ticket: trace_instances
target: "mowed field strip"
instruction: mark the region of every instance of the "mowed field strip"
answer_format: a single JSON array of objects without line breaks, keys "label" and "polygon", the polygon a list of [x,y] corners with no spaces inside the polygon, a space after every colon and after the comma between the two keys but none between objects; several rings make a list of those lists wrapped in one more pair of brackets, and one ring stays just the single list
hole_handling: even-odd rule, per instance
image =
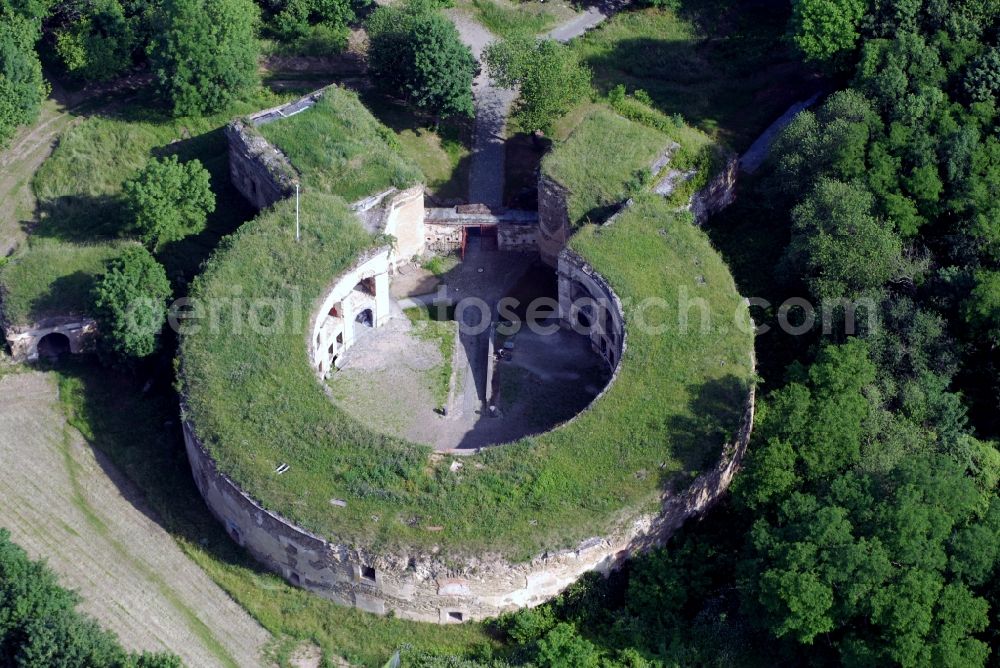
[{"label": "mowed field strip", "polygon": [[0,379],[0,393],[4,398],[0,410],[0,523],[33,558],[44,558],[59,575],[61,584],[78,592],[83,600],[81,608],[119,635],[125,648],[175,652],[188,666],[265,666],[262,653],[271,636],[260,626],[180,550],[170,535],[151,519],[131,485],[67,423],[59,405],[55,379],[41,372],[12,374]]}]

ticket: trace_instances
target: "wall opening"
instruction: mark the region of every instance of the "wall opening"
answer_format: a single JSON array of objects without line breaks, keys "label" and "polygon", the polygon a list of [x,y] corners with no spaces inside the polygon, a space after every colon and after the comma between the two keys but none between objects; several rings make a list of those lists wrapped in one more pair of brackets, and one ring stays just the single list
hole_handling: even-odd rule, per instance
[{"label": "wall opening", "polygon": [[366,327],[370,328],[374,326],[374,316],[371,308],[360,311],[355,320],[358,323]]},{"label": "wall opening", "polygon": [[374,567],[368,566],[362,566],[360,573],[362,579],[369,581],[373,583],[376,581],[376,571]]},{"label": "wall opening", "polygon": [[57,332],[53,332],[42,337],[37,346],[37,351],[40,358],[52,360],[58,359],[60,356],[71,353],[71,348],[69,339],[66,335]]},{"label": "wall opening", "polygon": [[462,622],[464,619],[464,613],[456,611],[451,611],[447,613],[450,621]]}]

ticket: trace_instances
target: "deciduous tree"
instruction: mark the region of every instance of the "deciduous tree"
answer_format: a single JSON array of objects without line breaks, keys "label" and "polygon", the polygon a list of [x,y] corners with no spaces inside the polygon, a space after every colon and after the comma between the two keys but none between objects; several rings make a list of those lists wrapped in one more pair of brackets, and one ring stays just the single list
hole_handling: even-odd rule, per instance
[{"label": "deciduous tree", "polygon": [[380,7],[368,21],[370,41],[370,68],[380,89],[387,95],[400,98],[418,108],[434,114],[438,118],[454,116],[474,116],[472,82],[479,66],[469,48],[462,43],[454,25],[437,11],[432,2],[410,2],[401,7]]},{"label": "deciduous tree", "polygon": [[157,350],[161,331],[166,319],[167,302],[171,294],[171,289],[164,269],[149,252],[140,246],[134,245],[123,250],[121,257],[110,262],[105,272],[97,281],[94,294],[95,316],[99,323],[100,347],[108,360],[118,362],[147,357]]},{"label": "deciduous tree", "polygon": [[519,88],[519,94],[515,116],[522,129],[529,131],[540,130],[544,132],[550,131],[553,123],[590,92],[590,73],[569,48],[553,40],[536,40],[532,38],[519,38],[494,43],[488,46],[484,55],[491,77],[497,85],[507,88]]},{"label": "deciduous tree", "polygon": [[170,106],[175,116],[201,115],[220,111],[258,83],[257,73],[259,8],[250,0],[164,0],[157,23],[157,33],[149,48],[149,59],[160,93]]},{"label": "deciduous tree", "polygon": [[128,208],[133,218],[133,228],[145,244],[155,251],[166,243],[179,240],[204,229],[208,213],[215,210],[215,197],[210,186],[210,176],[198,159],[181,164],[175,155],[165,159],[154,159],[141,171],[124,185],[124,194]]}]

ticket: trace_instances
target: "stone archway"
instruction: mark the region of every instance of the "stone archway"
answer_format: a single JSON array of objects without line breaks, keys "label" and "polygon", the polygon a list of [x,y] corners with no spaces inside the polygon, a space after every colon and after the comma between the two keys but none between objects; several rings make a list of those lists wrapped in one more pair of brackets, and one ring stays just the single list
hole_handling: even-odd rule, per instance
[{"label": "stone archway", "polygon": [[62,356],[72,352],[70,338],[66,335],[59,332],[51,332],[40,339],[37,345],[38,358],[42,359],[55,360]]}]

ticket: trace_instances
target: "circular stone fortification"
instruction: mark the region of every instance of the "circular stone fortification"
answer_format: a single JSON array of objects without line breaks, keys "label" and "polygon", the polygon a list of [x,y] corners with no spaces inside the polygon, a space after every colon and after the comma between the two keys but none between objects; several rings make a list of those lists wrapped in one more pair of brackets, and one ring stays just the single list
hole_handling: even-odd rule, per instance
[{"label": "circular stone fortification", "polygon": [[[586,408],[605,387],[620,357],[624,338],[620,308],[609,291],[586,293],[586,310],[559,317],[557,271],[532,253],[501,251],[493,240],[471,237],[459,262],[433,280],[440,281],[425,301],[399,299],[405,310],[385,296],[390,289],[398,296],[402,291],[388,278],[390,262],[383,254],[366,257],[336,281],[312,318],[309,354],[317,373],[336,405],[369,429],[433,447],[438,453],[469,454],[482,448],[502,445],[551,430]],[[422,290],[432,281],[429,276],[419,282]]]},{"label": "circular stone fortification", "polygon": [[[733,329],[734,316],[745,309],[728,271],[701,231],[654,202],[638,202],[606,229],[581,229],[560,259],[572,313],[573,290],[610,290],[616,307],[603,334],[615,358],[616,378],[588,409],[560,428],[510,445],[459,458],[365,429],[327,398],[303,345],[333,281],[379,252],[380,244],[357,225],[350,209],[337,199],[304,201],[303,217],[314,221],[297,244],[287,224],[293,205],[284,203],[243,227],[209,264],[192,293],[198,301],[215,304],[219,321],[244,321],[253,299],[285,299],[292,304],[281,328],[269,330],[201,327],[182,337],[185,438],[195,480],[208,505],[238,543],[290,581],[349,606],[426,621],[455,623],[545,601],[587,571],[612,569],[633,552],[661,542],[682,520],[708,507],[726,487],[739,462],[752,422],[752,334]],[[680,289],[706,304],[710,327],[685,331],[669,313]],[[629,309],[650,295],[662,298],[662,310],[644,327],[633,327]],[[241,299],[229,299],[238,285]]]}]

